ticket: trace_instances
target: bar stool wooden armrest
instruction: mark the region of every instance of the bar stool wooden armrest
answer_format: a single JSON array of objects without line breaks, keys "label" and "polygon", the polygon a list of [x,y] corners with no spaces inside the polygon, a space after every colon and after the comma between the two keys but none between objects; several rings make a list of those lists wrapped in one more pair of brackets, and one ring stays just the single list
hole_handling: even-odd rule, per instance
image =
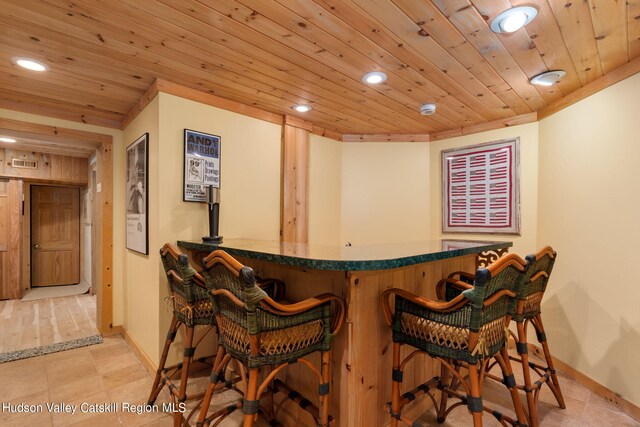
[{"label": "bar stool wooden armrest", "polygon": [[289,316],[299,314],[322,305],[330,302],[333,306],[333,316],[331,333],[336,334],[340,329],[344,321],[345,309],[344,302],[334,294],[326,293],[295,303],[285,304],[279,303],[268,296],[260,302],[261,307],[272,313],[284,316]]},{"label": "bar stool wooden armrest", "polygon": [[440,280],[436,285],[436,294],[439,300],[447,301],[451,300],[460,294],[465,290],[473,288],[473,280],[470,284],[465,281],[457,280],[451,277]]}]

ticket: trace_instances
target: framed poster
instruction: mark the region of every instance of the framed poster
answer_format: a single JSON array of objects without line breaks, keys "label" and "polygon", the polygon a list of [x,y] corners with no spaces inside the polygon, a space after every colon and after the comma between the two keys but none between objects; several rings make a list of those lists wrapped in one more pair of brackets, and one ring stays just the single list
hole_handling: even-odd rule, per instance
[{"label": "framed poster", "polygon": [[488,143],[442,151],[442,201],[443,213],[442,232],[503,234],[520,234],[519,147],[519,138]]},{"label": "framed poster", "polygon": [[184,170],[183,201],[207,202],[206,192],[206,188],[211,185],[220,189],[220,150],[221,140],[220,136],[184,129]]},{"label": "framed poster", "polygon": [[127,208],[126,229],[126,247],[131,250],[139,252],[143,254],[148,254],[148,138],[148,133],[145,133],[126,148],[126,204]]}]

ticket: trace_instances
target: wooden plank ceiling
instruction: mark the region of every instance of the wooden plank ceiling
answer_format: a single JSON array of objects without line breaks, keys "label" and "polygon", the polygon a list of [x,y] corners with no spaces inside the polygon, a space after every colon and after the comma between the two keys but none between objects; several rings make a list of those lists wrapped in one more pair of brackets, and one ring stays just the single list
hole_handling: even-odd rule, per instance
[{"label": "wooden plank ceiling", "polygon": [[[275,113],[295,115],[338,134],[436,134],[530,114],[553,105],[582,87],[640,56],[640,0],[174,0],[0,0],[0,107],[31,112],[117,128],[156,78],[162,79]],[[493,18],[507,8],[521,4],[536,6],[539,15],[530,25],[512,34],[494,34],[488,26]],[[530,85],[529,79],[542,72],[562,68],[567,74],[561,82],[548,88]],[[51,71],[38,74],[16,67],[10,58],[23,55],[48,63]],[[368,71],[386,71],[387,82],[376,86],[362,84],[361,77]],[[436,103],[438,112],[429,118],[418,114],[422,103]],[[312,104],[313,110],[302,115],[291,110],[292,104]]]}]

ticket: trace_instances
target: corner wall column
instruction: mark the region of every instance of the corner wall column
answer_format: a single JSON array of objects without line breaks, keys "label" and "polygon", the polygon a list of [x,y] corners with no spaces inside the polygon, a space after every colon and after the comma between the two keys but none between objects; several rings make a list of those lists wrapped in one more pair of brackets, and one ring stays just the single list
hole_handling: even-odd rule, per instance
[{"label": "corner wall column", "polygon": [[312,124],[296,117],[287,115],[284,119],[282,131],[282,161],[281,184],[281,215],[280,236],[281,242],[308,243],[308,222],[309,166],[309,133],[312,129]]}]

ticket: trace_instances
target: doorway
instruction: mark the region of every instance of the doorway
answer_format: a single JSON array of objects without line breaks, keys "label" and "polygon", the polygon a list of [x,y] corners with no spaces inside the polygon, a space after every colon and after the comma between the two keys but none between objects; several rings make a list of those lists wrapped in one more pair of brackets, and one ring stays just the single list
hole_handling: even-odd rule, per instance
[{"label": "doorway", "polygon": [[31,185],[31,287],[37,287],[71,285],[80,283],[80,229],[79,188],[74,187]]},{"label": "doorway", "polygon": [[[34,152],[39,152],[45,156],[68,155],[75,152],[87,159],[95,154],[95,171],[93,213],[92,247],[94,251],[92,259],[93,270],[91,275],[96,297],[96,326],[100,332],[108,334],[118,331],[112,323],[113,311],[112,281],[113,277],[113,172],[112,152],[113,139],[111,135],[3,118],[0,118],[0,129],[4,135],[20,139],[19,143],[0,147],[15,150],[22,149],[29,155]],[[30,260],[30,247],[23,244],[20,234],[16,234],[17,238],[15,248],[8,244],[7,248],[17,262],[10,263],[11,283],[23,285],[23,278],[30,272],[30,268],[23,268]],[[54,174],[49,178],[41,175],[36,178],[42,181],[64,181],[71,184],[74,179],[54,178],[53,175],[70,173],[73,178],[77,176],[75,167],[64,164],[57,165],[42,158],[42,164],[47,167],[49,173]],[[13,175],[0,171],[0,175],[11,178],[11,182],[21,184],[18,193],[22,194],[22,183],[23,173]],[[15,210],[16,216],[21,219],[23,210],[30,203],[24,203],[16,197]],[[16,286],[16,295],[11,298],[21,298],[23,286]],[[24,232],[30,232],[28,227]],[[16,224],[22,224],[21,220]]]}]

